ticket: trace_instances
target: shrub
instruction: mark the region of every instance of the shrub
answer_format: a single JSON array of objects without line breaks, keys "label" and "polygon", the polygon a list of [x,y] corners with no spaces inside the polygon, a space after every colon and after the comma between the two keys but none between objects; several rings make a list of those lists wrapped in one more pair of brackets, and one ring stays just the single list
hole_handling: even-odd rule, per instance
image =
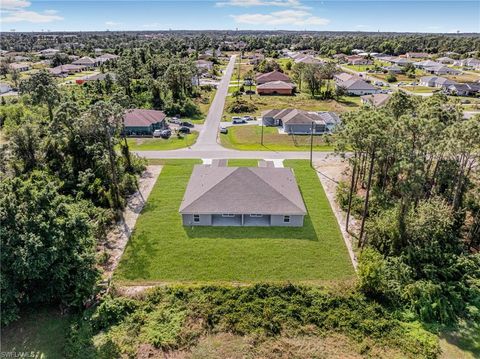
[{"label": "shrub", "polygon": [[253,112],[257,110],[257,108],[253,103],[249,103],[244,101],[239,101],[231,104],[227,107],[227,111],[230,113],[242,113]]},{"label": "shrub", "polygon": [[386,81],[390,83],[394,82],[398,81],[397,80],[396,76],[391,73],[389,73],[386,77]]}]

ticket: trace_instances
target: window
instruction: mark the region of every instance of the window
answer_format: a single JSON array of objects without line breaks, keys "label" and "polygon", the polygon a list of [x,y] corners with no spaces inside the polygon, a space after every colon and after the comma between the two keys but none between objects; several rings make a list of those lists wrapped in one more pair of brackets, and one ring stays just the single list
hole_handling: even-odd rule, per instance
[{"label": "window", "polygon": [[283,220],[285,224],[286,223],[290,223],[290,216],[289,215],[285,215]]},{"label": "window", "polygon": [[235,215],[233,214],[222,214],[222,217],[235,217]]},{"label": "window", "polygon": [[250,214],[250,217],[263,217],[263,215],[261,214]]},{"label": "window", "polygon": [[198,214],[194,214],[193,217],[193,221],[196,222],[200,222],[200,215]]}]

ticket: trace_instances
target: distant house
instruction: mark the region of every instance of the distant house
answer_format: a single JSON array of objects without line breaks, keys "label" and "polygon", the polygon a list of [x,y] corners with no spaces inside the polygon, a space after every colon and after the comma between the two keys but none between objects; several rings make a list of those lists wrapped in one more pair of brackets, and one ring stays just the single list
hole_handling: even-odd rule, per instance
[{"label": "distant house", "polygon": [[397,65],[390,65],[392,66],[388,66],[382,67],[382,69],[390,73],[395,74],[400,74],[404,72],[403,68]]},{"label": "distant house", "polygon": [[377,107],[381,107],[387,104],[391,96],[390,94],[379,94],[381,93],[377,94],[365,95],[361,96],[361,100],[362,104],[369,106]]},{"label": "distant house", "polygon": [[426,61],[415,62],[413,63],[414,67],[422,69],[430,67],[440,66],[444,66],[440,63],[435,61],[430,60],[426,60]]},{"label": "distant house", "polygon": [[257,93],[260,95],[293,95],[295,90],[295,86],[290,82],[278,81],[272,81],[270,82],[262,83],[261,85],[257,85]]},{"label": "distant house", "polygon": [[6,83],[0,83],[0,94],[3,94],[11,91],[12,89],[10,85]]},{"label": "distant house", "polygon": [[332,75],[336,83],[340,83],[351,79],[352,78],[359,78],[358,76],[350,74],[350,73],[343,72],[341,73]]},{"label": "distant house", "polygon": [[362,56],[357,55],[353,55],[351,56],[347,56],[346,59],[349,64],[354,65],[370,65],[374,63],[370,60]]},{"label": "distant house", "polygon": [[480,83],[455,83],[453,84],[449,84],[442,86],[442,91],[447,94],[451,95],[464,96],[472,96],[476,95],[480,93]]},{"label": "distant house", "polygon": [[293,172],[291,168],[253,167],[236,167],[196,165],[193,170],[179,209],[184,226],[275,226],[302,227],[307,211]]},{"label": "distant house", "polygon": [[197,69],[201,72],[207,72],[212,70],[213,68],[213,63],[212,61],[204,60],[197,60],[195,63]]},{"label": "distant house", "polygon": [[455,60],[451,58],[447,57],[441,57],[437,59],[438,62],[442,64],[453,64]]},{"label": "distant house", "polygon": [[470,68],[479,68],[480,66],[480,60],[475,58],[466,58],[468,59],[464,59],[455,61],[453,65],[456,66],[460,66]]},{"label": "distant house", "polygon": [[9,66],[10,69],[15,71],[22,72],[27,71],[31,68],[30,64],[26,63],[11,63]]},{"label": "distant house", "polygon": [[104,62],[116,61],[120,56],[112,54],[106,53],[99,56],[94,59],[95,62],[101,64],[106,63]]},{"label": "distant house", "polygon": [[413,62],[409,60],[404,58],[398,57],[396,58],[391,58],[390,61],[391,62],[399,66],[406,66],[406,65],[411,63]]},{"label": "distant house", "polygon": [[422,58],[427,58],[431,56],[427,53],[423,52],[408,52],[405,54],[407,58],[411,59]]},{"label": "distant house", "polygon": [[428,67],[425,67],[423,70],[428,73],[438,75],[448,75],[446,74],[453,75],[460,75],[462,72],[458,70],[445,66],[440,64],[440,65]]},{"label": "distant house", "polygon": [[456,82],[448,79],[446,78],[434,76],[423,76],[425,77],[421,77],[419,82],[420,86],[431,87],[435,87],[440,88],[444,86],[456,84]]},{"label": "distant house", "polygon": [[47,48],[47,49],[42,50],[38,52],[39,55],[45,57],[54,57],[58,52],[59,54],[60,50],[51,48]]},{"label": "distant house", "polygon": [[257,85],[261,85],[266,83],[268,82],[279,81],[288,82],[292,82],[290,78],[285,74],[276,70],[274,71],[257,75],[256,80]]},{"label": "distant house", "polygon": [[108,74],[112,80],[115,81],[116,79],[116,75],[113,73],[99,73],[97,74],[96,74],[84,76],[81,80],[85,82],[92,81],[104,81],[106,78]]},{"label": "distant house", "polygon": [[313,134],[318,135],[330,133],[340,122],[339,116],[334,112],[321,112],[307,111],[289,108],[290,109],[277,110],[277,109],[265,111],[262,115],[262,123],[266,126],[281,126],[284,132],[288,134]]},{"label": "distant house", "polygon": [[149,135],[153,134],[153,131],[157,129],[161,129],[166,127],[166,123],[165,120],[166,116],[164,112],[155,110],[139,109],[130,109],[132,110],[127,110],[124,116],[124,131],[126,135]]},{"label": "distant house", "polygon": [[87,67],[83,66],[70,64],[65,64],[67,65],[60,65],[53,68],[48,69],[48,70],[52,75],[57,76],[66,76],[70,74],[77,73],[83,71]]},{"label": "distant house", "polygon": [[321,64],[325,62],[312,56],[307,54],[296,58],[294,61],[295,63],[314,64]]},{"label": "distant house", "polygon": [[342,53],[338,54],[332,55],[333,59],[340,61],[338,62],[345,62],[347,57],[347,55]]},{"label": "distant house", "polygon": [[87,56],[85,56],[71,63],[74,65],[78,65],[88,67],[94,67],[98,65],[99,63],[100,62],[92,58]]},{"label": "distant house", "polygon": [[345,90],[347,94],[352,95],[368,95],[378,93],[379,89],[368,83],[362,79],[354,76],[348,80],[341,82],[337,82],[336,85],[337,89],[339,86]]},{"label": "distant house", "polygon": [[259,53],[255,53],[249,57],[249,64],[253,65],[257,65],[265,59],[265,56],[263,54]]}]

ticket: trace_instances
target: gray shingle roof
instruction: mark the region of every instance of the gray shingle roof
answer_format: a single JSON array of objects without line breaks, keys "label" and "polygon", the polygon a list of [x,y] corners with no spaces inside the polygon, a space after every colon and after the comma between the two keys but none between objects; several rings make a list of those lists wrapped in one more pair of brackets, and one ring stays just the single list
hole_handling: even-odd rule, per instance
[{"label": "gray shingle roof", "polygon": [[354,77],[346,81],[340,83],[339,85],[344,88],[348,90],[374,90],[377,88],[376,87],[359,78]]},{"label": "gray shingle roof", "polygon": [[140,109],[130,109],[132,110],[127,110],[124,116],[124,125],[128,127],[146,127],[159,122],[163,121],[166,117],[165,113],[161,111],[154,110]]},{"label": "gray shingle roof", "polygon": [[179,210],[183,214],[253,214],[292,215],[305,215],[307,212],[292,170],[288,168],[254,167],[212,167],[201,165],[196,165],[193,170]]}]

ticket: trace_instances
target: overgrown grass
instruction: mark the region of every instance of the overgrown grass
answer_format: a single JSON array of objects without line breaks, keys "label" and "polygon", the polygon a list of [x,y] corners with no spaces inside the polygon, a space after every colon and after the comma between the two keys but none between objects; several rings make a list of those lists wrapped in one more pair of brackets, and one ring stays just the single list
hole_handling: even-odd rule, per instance
[{"label": "overgrown grass", "polygon": [[354,278],[354,272],[337,223],[315,171],[310,168],[308,161],[285,161],[285,166],[293,168],[309,214],[305,217],[305,223],[302,228],[266,227],[183,227],[178,210],[182,199],[194,164],[201,161],[187,160],[167,161],[141,215],[114,277],[116,281],[126,284],[169,282],[244,282],[273,281],[312,282],[327,281],[335,279],[350,280]]},{"label": "overgrown grass", "polygon": [[182,138],[178,138],[177,136],[173,135],[168,139],[158,138],[128,138],[127,140],[130,150],[135,151],[143,151],[166,150],[170,150],[182,148],[187,147],[193,145],[196,141],[198,137],[198,132],[194,131],[187,135]]},{"label": "overgrown grass", "polygon": [[[273,127],[263,127],[263,144],[262,146],[261,137],[262,127],[257,125],[241,125],[229,127],[227,134],[220,134],[221,144],[225,147],[240,150],[245,150],[250,151],[254,150],[267,151],[306,151],[310,150],[310,136],[306,135],[296,135],[280,134],[277,128]],[[326,143],[326,136],[313,136],[313,151],[333,151],[333,145]]]},{"label": "overgrown grass", "polygon": [[21,313],[20,319],[1,330],[1,352],[20,352],[35,353],[35,358],[55,359],[63,357],[63,352],[65,341],[65,334],[67,331],[70,323],[71,317],[66,315],[60,315],[58,309],[43,307],[32,307]]}]

